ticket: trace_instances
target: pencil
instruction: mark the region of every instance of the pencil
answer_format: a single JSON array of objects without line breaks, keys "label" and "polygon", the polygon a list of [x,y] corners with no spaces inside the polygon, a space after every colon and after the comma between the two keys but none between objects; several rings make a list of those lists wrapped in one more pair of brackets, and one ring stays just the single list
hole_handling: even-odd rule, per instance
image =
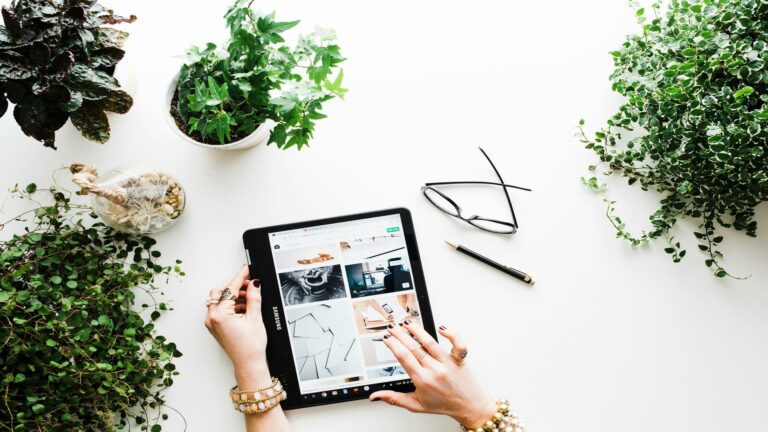
[{"label": "pencil", "polygon": [[449,246],[460,252],[486,264],[518,279],[532,286],[536,283],[531,276],[526,273],[508,266],[503,265],[482,255],[460,245],[445,241]]}]

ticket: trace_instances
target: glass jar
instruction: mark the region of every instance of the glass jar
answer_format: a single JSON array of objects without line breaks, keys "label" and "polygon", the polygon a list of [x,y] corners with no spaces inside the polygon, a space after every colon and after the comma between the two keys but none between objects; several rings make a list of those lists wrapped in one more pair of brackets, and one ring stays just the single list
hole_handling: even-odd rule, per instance
[{"label": "glass jar", "polygon": [[184,189],[176,179],[168,174],[160,171],[142,167],[136,167],[121,169],[114,169],[100,175],[90,166],[77,164],[71,167],[74,182],[90,195],[92,209],[107,225],[121,231],[138,235],[158,233],[167,229],[175,223],[184,211],[186,198]]}]

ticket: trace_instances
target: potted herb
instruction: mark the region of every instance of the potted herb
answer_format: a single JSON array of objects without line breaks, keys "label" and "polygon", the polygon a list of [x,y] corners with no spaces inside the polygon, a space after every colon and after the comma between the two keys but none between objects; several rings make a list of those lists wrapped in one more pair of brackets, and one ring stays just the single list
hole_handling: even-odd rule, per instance
[{"label": "potted herb", "polygon": [[8,221],[0,221],[0,230],[9,229],[0,245],[0,381],[3,389],[4,406],[0,413],[1,429],[11,431],[110,431],[131,429],[131,423],[141,426],[132,430],[161,431],[160,421],[168,416],[160,411],[164,403],[163,390],[172,385],[177,372],[173,359],[181,355],[175,344],[158,334],[154,323],[170,306],[163,301],[159,285],[173,275],[183,276],[178,264],[163,266],[153,238],[122,233],[99,222],[93,223],[90,208],[69,200],[70,193],[53,188],[39,191],[33,183],[21,190],[15,187],[14,194],[30,204],[31,209]]},{"label": "potted herb", "polygon": [[111,135],[106,112],[126,113],[132,105],[132,98],[120,88],[118,81],[112,75],[116,65],[125,56],[122,46],[127,34],[107,25],[135,21],[135,16],[124,18],[116,15],[93,0],[14,0],[9,7],[2,7],[3,26],[0,26],[0,117],[6,113],[10,103],[15,104],[13,115],[24,133],[51,148],[55,148],[55,132],[69,120],[87,138],[98,143],[105,143]]},{"label": "potted herb", "polygon": [[[615,69],[611,76],[612,88],[628,100],[602,129],[589,136],[580,126],[578,136],[600,161],[589,168],[619,174],[643,190],[653,189],[661,194],[660,206],[650,217],[651,229],[638,235],[631,234],[614,211],[614,201],[605,198],[608,217],[618,236],[636,245],[662,238],[666,243],[665,250],[676,263],[687,253],[673,235],[673,229],[681,219],[691,219],[698,225],[694,234],[708,266],[718,278],[728,276],[719,247],[724,240],[722,229],[734,229],[756,237],[755,207],[768,200],[768,68],[765,54],[768,50],[767,5],[760,0],[680,1],[672,0],[663,14],[656,3],[651,10],[637,9],[636,14],[642,26],[642,34],[629,36],[621,48],[612,53]],[[590,188],[601,192],[604,188],[595,176],[582,181]]]},{"label": "potted herb", "polygon": [[324,118],[322,113],[323,103],[336,97],[343,98],[346,89],[342,88],[343,71],[337,68],[344,59],[335,40],[335,32],[320,30],[300,38],[296,46],[289,46],[281,34],[297,25],[300,21],[282,22],[275,21],[275,14],[258,14],[251,9],[252,0],[238,0],[228,10],[225,17],[229,32],[229,39],[220,51],[214,43],[208,43],[205,48],[192,47],[188,52],[188,61],[170,83],[166,96],[169,125],[187,142],[208,148],[225,150],[246,149],[261,143],[274,143],[280,148],[295,147],[300,149],[308,144],[313,135],[316,120]]}]

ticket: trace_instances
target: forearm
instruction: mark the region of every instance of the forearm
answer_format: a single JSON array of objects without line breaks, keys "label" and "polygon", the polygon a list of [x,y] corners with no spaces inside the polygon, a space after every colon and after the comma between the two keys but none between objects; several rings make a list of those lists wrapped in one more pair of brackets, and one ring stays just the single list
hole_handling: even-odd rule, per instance
[{"label": "forearm", "polygon": [[[279,405],[261,414],[245,414],[246,432],[291,432],[291,428],[284,413]],[[237,384],[240,389],[256,389],[265,387],[271,385],[271,376],[267,368],[264,366],[251,371],[240,371],[236,370],[236,378]]]},{"label": "forearm", "polygon": [[280,406],[278,406],[262,414],[252,415],[246,415],[245,418],[247,432],[290,432],[291,429],[286,417]]}]

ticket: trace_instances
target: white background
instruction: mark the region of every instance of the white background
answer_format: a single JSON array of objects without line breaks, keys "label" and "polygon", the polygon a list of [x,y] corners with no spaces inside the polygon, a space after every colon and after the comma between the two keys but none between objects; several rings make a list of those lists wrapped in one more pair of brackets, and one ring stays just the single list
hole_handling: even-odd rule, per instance
[{"label": "white background", "polygon": [[[258,1],[263,10],[278,8],[278,18],[304,20],[298,31],[308,32],[317,24],[337,29],[344,55],[348,100],[330,102],[310,148],[299,152],[263,146],[244,152],[214,152],[181,142],[166,125],[162,103],[167,83],[179,63],[172,57],[194,43],[223,40],[225,1],[139,0],[115,3],[119,12],[138,14],[139,20],[130,26],[129,53],[119,72],[134,71],[128,80],[137,103],[127,115],[112,115],[113,140],[102,146],[85,141],[68,125],[57,134],[58,152],[24,137],[9,114],[0,121],[2,161],[0,184],[49,183],[51,171],[65,163],[84,162],[106,168],[121,165],[152,165],[177,176],[187,189],[188,209],[175,227],[157,237],[165,258],[183,258],[188,276],[167,288],[176,310],[162,318],[159,328],[185,352],[178,362],[181,374],[168,394],[169,403],[185,415],[191,431],[241,431],[243,419],[229,405],[226,389],[234,383],[230,363],[203,326],[207,292],[237,271],[244,261],[240,236],[246,228],[404,205],[413,211],[436,321],[458,330],[469,340],[471,365],[490,394],[507,396],[533,431],[768,431],[768,274],[766,270],[768,236],[754,239],[728,231],[724,248],[728,269],[737,274],[753,276],[746,281],[718,280],[711,276],[696,248],[690,221],[680,225],[678,237],[690,250],[683,263],[673,264],[659,244],[637,250],[614,238],[600,199],[578,183],[593,159],[570,134],[581,116],[596,128],[622,103],[610,90],[611,50],[620,46],[624,35],[637,29],[633,11],[622,1],[477,2],[430,2]],[[428,180],[493,180],[493,174],[477,149],[480,144],[490,153],[508,182],[529,186],[533,193],[513,192],[521,229],[513,238],[483,233],[439,213],[423,199],[419,187]],[[379,403],[363,401],[291,412],[288,416],[297,431],[431,431],[456,429],[450,419],[408,413]],[[620,213],[636,231],[644,229],[657,197],[652,193],[610,185]],[[456,241],[534,275],[539,283],[531,289],[446,247],[442,240]],[[451,189],[469,213],[503,214],[503,195],[495,188]],[[758,212],[760,230],[768,229],[768,213],[763,205]],[[173,416],[166,430],[182,431],[181,422]]]}]

